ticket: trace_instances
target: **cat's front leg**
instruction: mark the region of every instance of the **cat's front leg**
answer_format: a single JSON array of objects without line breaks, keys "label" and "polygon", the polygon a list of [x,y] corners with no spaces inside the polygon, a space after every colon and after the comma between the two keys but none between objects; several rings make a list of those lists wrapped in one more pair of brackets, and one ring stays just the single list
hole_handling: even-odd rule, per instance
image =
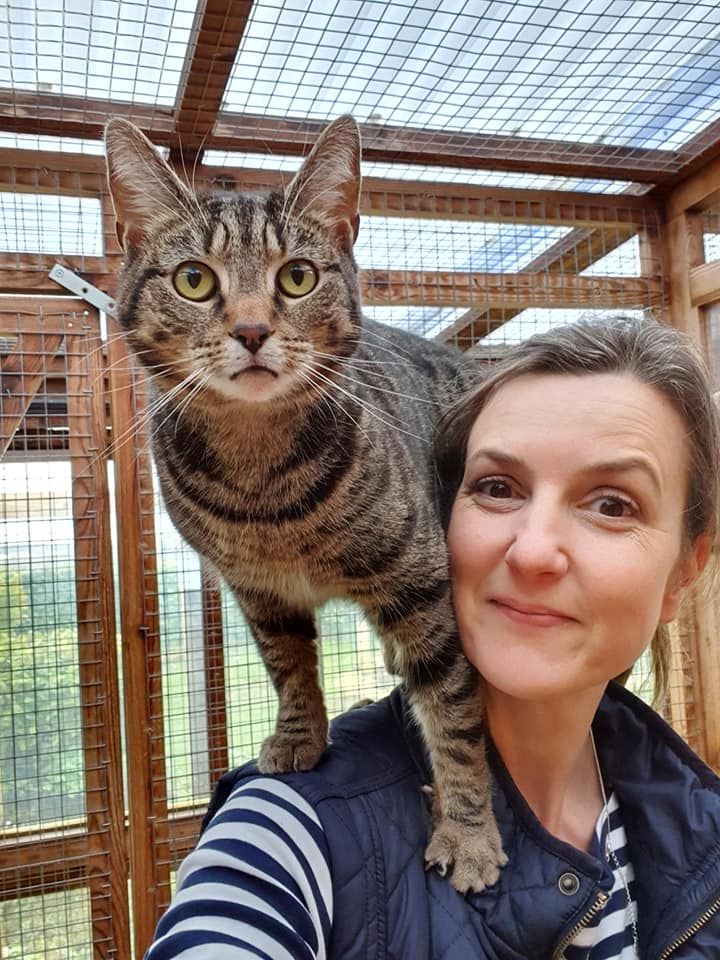
[{"label": "cat's front leg", "polygon": [[486,757],[482,706],[479,695],[477,673],[462,653],[451,604],[449,583],[440,575],[437,580],[396,586],[395,594],[375,610],[377,626],[393,646],[393,666],[404,678],[413,712],[424,736],[433,770],[433,830],[425,855],[427,865],[449,875],[451,883],[459,892],[480,891],[498,879],[500,868],[507,862],[492,807],[492,780]]},{"label": "cat's front leg", "polygon": [[316,765],[328,743],[328,721],[318,674],[317,637],[313,613],[288,609],[276,596],[238,597],[278,697],[278,710],[275,732],[264,740],[258,759],[258,768],[262,773],[271,774],[311,769]]}]

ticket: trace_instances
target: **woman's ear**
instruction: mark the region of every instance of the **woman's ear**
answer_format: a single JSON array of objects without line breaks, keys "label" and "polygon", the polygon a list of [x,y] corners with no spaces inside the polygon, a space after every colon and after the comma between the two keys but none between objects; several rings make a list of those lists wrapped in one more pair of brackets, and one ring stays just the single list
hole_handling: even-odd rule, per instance
[{"label": "woman's ear", "polygon": [[660,623],[669,623],[677,617],[681,604],[705,567],[709,558],[711,546],[710,537],[704,534],[697,537],[690,549],[679,560],[667,584],[661,607]]}]

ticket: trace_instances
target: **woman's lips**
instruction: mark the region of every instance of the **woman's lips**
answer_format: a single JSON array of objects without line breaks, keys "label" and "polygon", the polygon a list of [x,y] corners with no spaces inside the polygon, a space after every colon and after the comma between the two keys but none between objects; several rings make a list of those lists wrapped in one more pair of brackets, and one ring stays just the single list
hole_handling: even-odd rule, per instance
[{"label": "woman's lips", "polygon": [[491,597],[490,602],[505,616],[512,621],[521,624],[540,626],[554,626],[578,621],[574,618],[569,616],[556,609],[542,605],[533,604],[507,597]]}]

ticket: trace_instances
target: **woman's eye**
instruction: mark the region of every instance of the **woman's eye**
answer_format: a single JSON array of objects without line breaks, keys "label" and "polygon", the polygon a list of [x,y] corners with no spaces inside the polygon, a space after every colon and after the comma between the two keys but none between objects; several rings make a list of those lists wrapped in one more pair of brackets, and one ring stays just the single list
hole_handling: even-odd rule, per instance
[{"label": "woman's eye", "polygon": [[196,302],[208,301],[217,291],[217,279],[215,274],[208,266],[199,262],[189,261],[181,264],[176,270],[173,276],[173,284],[177,292],[184,298]]},{"label": "woman's eye", "polygon": [[633,502],[620,496],[612,495],[603,495],[591,501],[590,506],[603,516],[611,518],[628,518],[637,515],[637,508]]},{"label": "woman's eye", "polygon": [[276,280],[279,290],[287,296],[297,298],[305,296],[314,290],[318,282],[318,274],[316,269],[310,262],[301,260],[287,262],[279,271]]},{"label": "woman's eye", "polygon": [[510,499],[513,495],[513,490],[509,483],[500,479],[489,478],[474,485],[474,492],[493,499]]}]

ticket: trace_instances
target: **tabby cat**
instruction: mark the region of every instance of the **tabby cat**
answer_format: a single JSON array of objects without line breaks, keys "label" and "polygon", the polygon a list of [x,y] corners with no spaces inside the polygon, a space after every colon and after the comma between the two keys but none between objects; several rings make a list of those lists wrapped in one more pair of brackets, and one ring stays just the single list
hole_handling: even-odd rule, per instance
[{"label": "tabby cat", "polygon": [[244,611],[280,700],[275,732],[263,744],[258,767],[267,774],[314,767],[327,745],[328,725],[318,673],[314,611],[330,597],[357,601],[384,640],[387,666],[403,678],[434,769],[434,831],[425,855],[462,893],[494,882],[505,859],[493,815],[474,671],[460,652],[451,605],[445,544],[434,495],[431,439],[441,405],[458,392],[469,368],[459,352],[362,318],[353,245],[359,225],[360,135],[353,118],[341,117],[326,128],[298,174],[284,190],[267,194],[228,193],[196,194],[175,175],[140,131],[124,119],[111,119],[106,134],[109,179],[124,256],[116,312],[131,345],[151,376],[154,395],[153,450],[168,511],[184,538],[222,574]]}]

